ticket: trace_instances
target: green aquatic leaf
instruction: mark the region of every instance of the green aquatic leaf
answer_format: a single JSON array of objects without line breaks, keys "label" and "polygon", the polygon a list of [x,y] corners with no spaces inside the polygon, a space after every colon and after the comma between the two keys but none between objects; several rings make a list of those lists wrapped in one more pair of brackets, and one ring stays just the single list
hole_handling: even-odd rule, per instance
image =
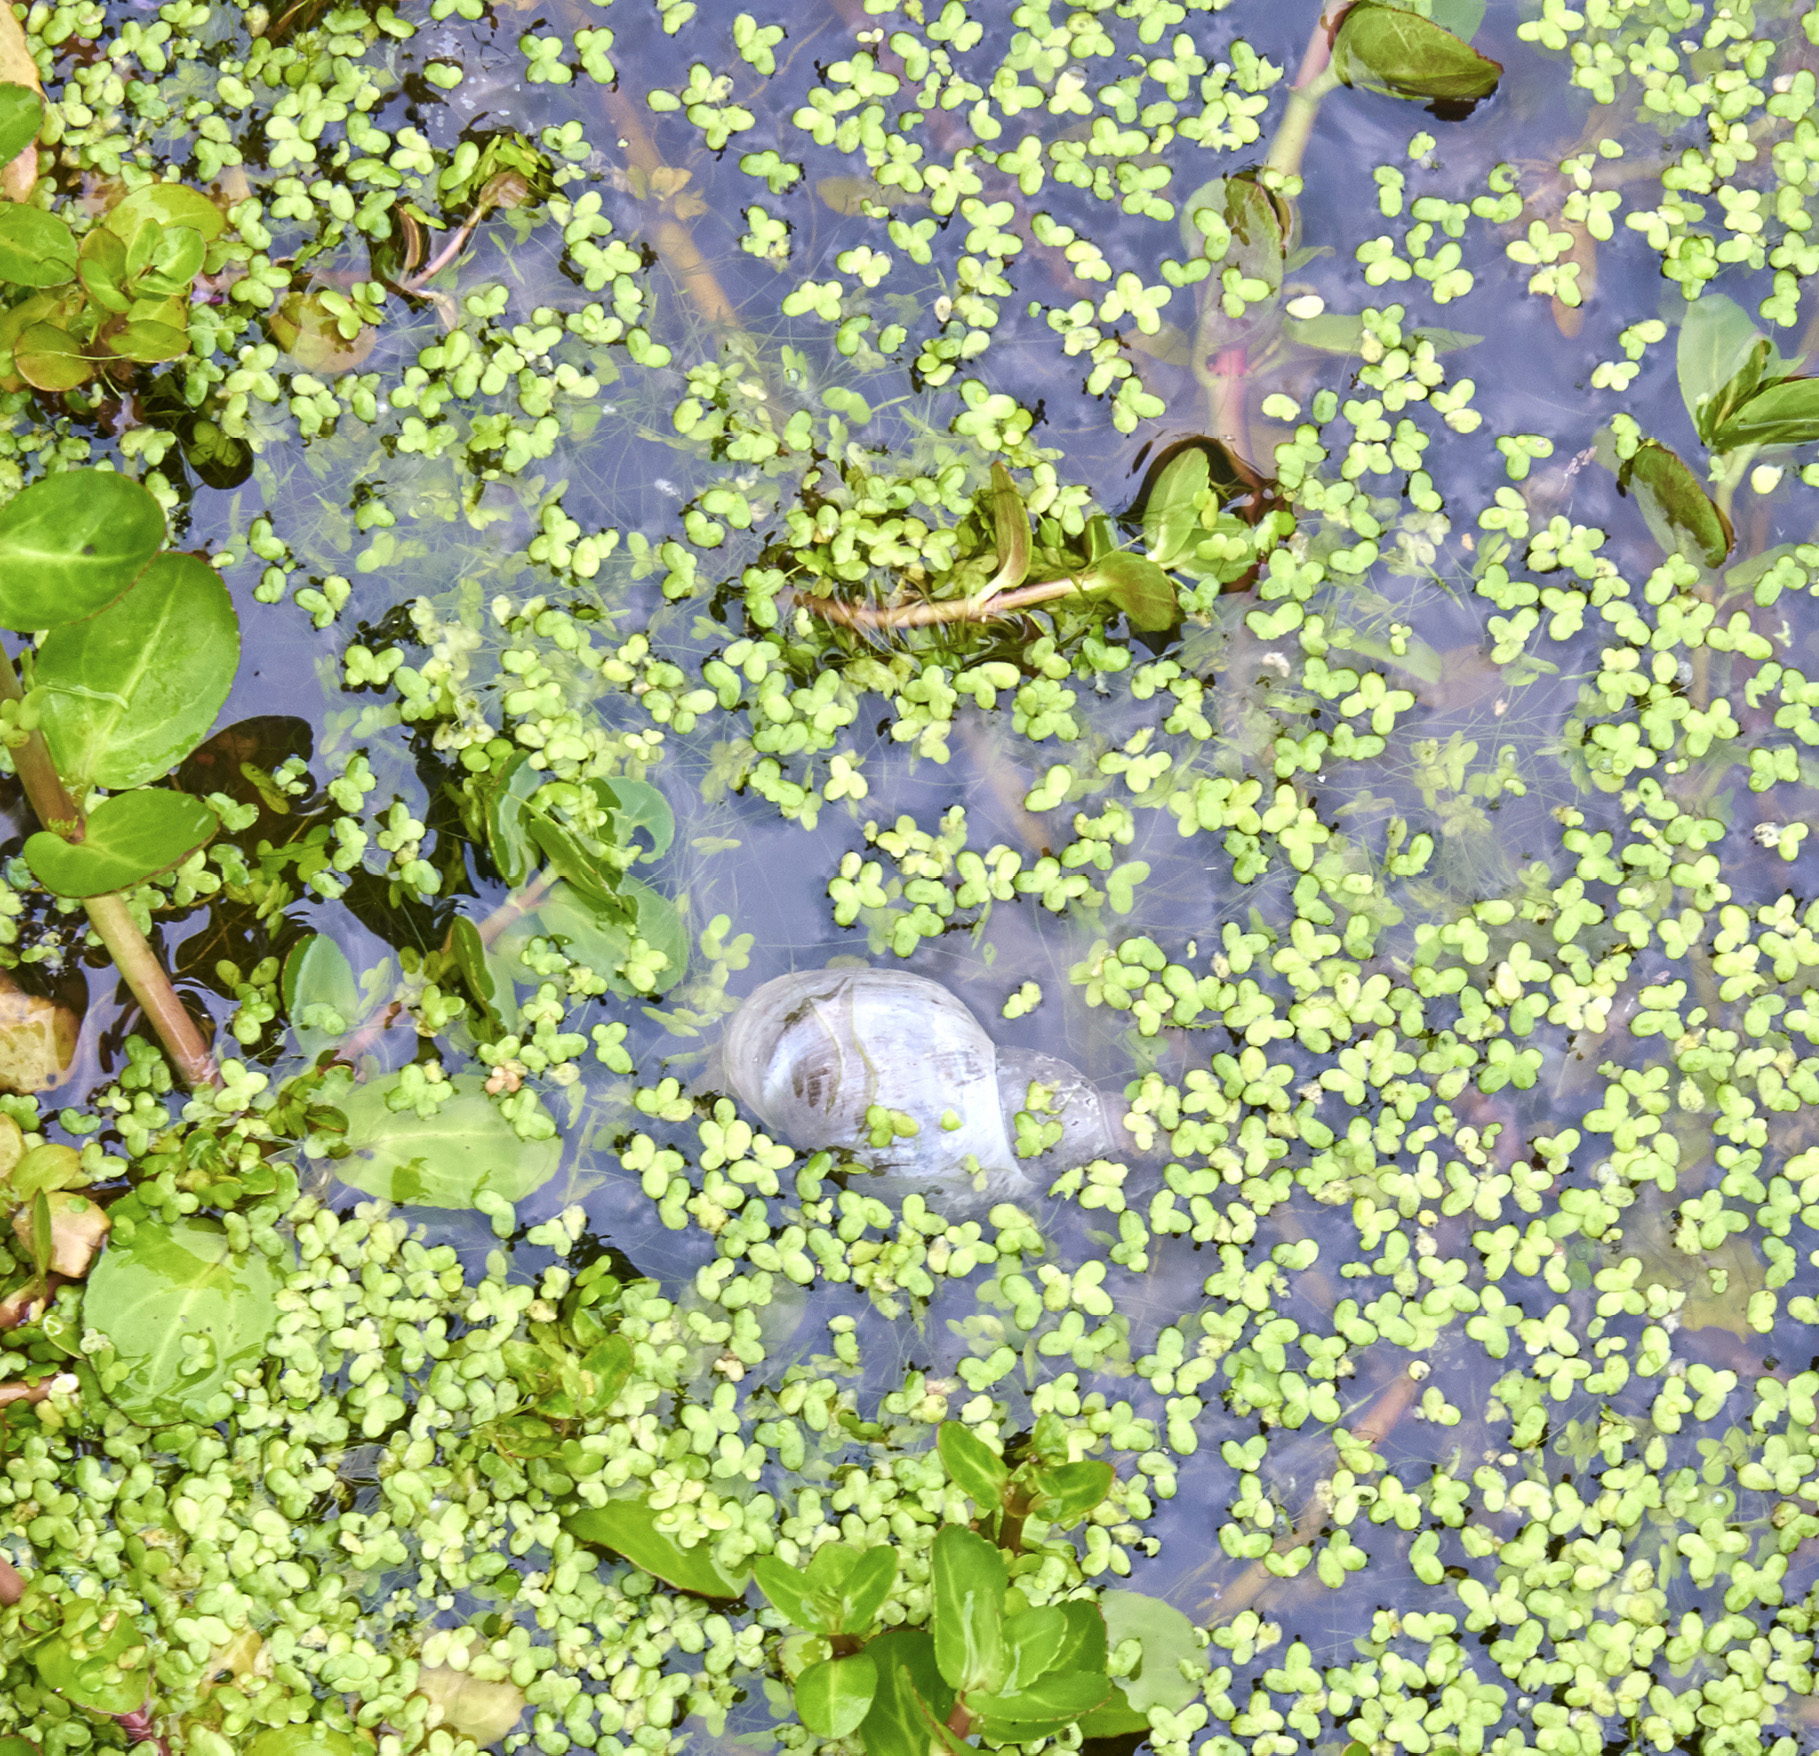
[{"label": "green aquatic leaf", "polygon": [[145,789],[111,796],[88,815],[84,841],[75,844],[45,830],[35,833],[25,842],[24,857],[34,876],[57,896],[84,898],[128,889],[180,864],[215,837],[221,822],[211,806],[189,794],[163,789]]},{"label": "green aquatic leaf", "polygon": [[1735,541],[1730,520],[1705,491],[1696,475],[1674,451],[1649,439],[1618,469],[1619,490],[1635,498],[1653,537],[1665,552],[1681,554],[1711,567],[1721,566]]},{"label": "green aquatic leaf", "polygon": [[831,1633],[837,1631],[838,1607],[829,1594],[818,1590],[800,1569],[769,1555],[757,1557],[753,1563],[754,1580],[774,1606],[798,1628],[808,1632]]},{"label": "green aquatic leaf", "polygon": [[931,1756],[925,1713],[944,1723],[951,1711],[955,1697],[938,1670],[932,1636],[919,1630],[893,1630],[868,1643],[865,1650],[877,1666],[877,1690],[870,1710],[858,1732],[867,1756]]},{"label": "green aquatic leaf", "polygon": [[1021,584],[1029,572],[1031,550],[1029,514],[1005,466],[995,461],[992,465],[988,495],[997,566],[996,571],[981,595],[981,601]]},{"label": "green aquatic leaf", "polygon": [[1723,416],[1711,439],[1714,450],[1724,452],[1747,446],[1801,445],[1819,441],[1819,378],[1790,377],[1763,384]]},{"label": "green aquatic leaf", "polygon": [[1035,1471],[1031,1479],[1035,1510],[1051,1523],[1064,1527],[1076,1522],[1102,1503],[1115,1481],[1115,1472],[1109,1463],[1098,1460],[1084,1460]]},{"label": "green aquatic leaf", "polygon": [[19,492],[0,511],[0,626],[30,632],[53,628],[94,614],[129,589],[165,541],[165,518],[157,500],[141,485],[113,471],[79,470],[50,475]]},{"label": "green aquatic leaf", "polygon": [[958,1692],[999,1687],[1008,1669],[1004,1638],[1004,1606],[1008,1580],[1003,1555],[995,1545],[963,1526],[947,1525],[935,1536],[930,1573],[933,1596],[931,1623],[937,1663],[943,1678]]},{"label": "green aquatic leaf", "polygon": [[1010,1658],[1010,1668],[1004,1686],[1005,1693],[1019,1692],[1056,1666],[1069,1632],[1068,1618],[1059,1606],[1042,1606],[1011,1616],[1005,1626],[1005,1638]]},{"label": "green aquatic leaf", "polygon": [[658,1515],[643,1499],[610,1500],[606,1505],[572,1514],[563,1521],[564,1528],[577,1540],[613,1550],[640,1569],[684,1591],[708,1598],[735,1599],[744,1594],[744,1579],[724,1572],[713,1560],[709,1542],[686,1548],[656,1526]]},{"label": "green aquatic leaf", "polygon": [[94,376],[97,365],[81,343],[54,322],[30,324],[21,334],[14,346],[14,367],[20,377],[37,389],[59,394],[78,387]]},{"label": "green aquatic leaf", "polygon": [[0,1756],[41,1756],[37,1746],[24,1738],[13,1736],[0,1737]]},{"label": "green aquatic leaf", "polygon": [[1099,1603],[1109,1647],[1114,1649],[1125,1640],[1135,1638],[1142,1643],[1142,1660],[1135,1675],[1123,1681],[1121,1688],[1133,1711],[1144,1714],[1153,1704],[1177,1711],[1198,1695],[1199,1685],[1181,1672],[1184,1664],[1198,1674],[1207,1670],[1206,1650],[1197,1641],[1194,1625],[1184,1613],[1160,1599],[1132,1591],[1109,1590],[1101,1593]]},{"label": "green aquatic leaf", "polygon": [[387,1100],[401,1090],[402,1075],[392,1074],[356,1087],[338,1103],[348,1122],[344,1142],[351,1153],[335,1162],[336,1175],[356,1189],[397,1203],[451,1209],[470,1208],[483,1191],[514,1204],[545,1184],[557,1169],[561,1155],[560,1138],[523,1141],[487,1094],[481,1076],[463,1073],[448,1081],[456,1094],[426,1119],[413,1108],[393,1109]]},{"label": "green aquatic leaf", "polygon": [[44,111],[42,96],[29,87],[12,83],[0,84],[0,164],[8,163],[35,142],[42,126]]},{"label": "green aquatic leaf", "polygon": [[61,775],[77,791],[91,784],[122,791],[165,775],[207,737],[232,686],[240,655],[239,624],[228,592],[217,571],[193,555],[165,552],[154,559],[129,592],[88,619],[51,630],[36,659],[32,680],[45,691],[41,725]]},{"label": "green aquatic leaf", "polygon": [[252,1738],[244,1747],[244,1756],[356,1756],[357,1745],[348,1735],[335,1729],[314,1724],[267,1728]]},{"label": "green aquatic leaf", "polygon": [[1174,583],[1155,561],[1121,550],[1098,561],[1082,581],[1084,590],[1108,597],[1124,613],[1133,628],[1143,631],[1156,631],[1169,628],[1180,618]]},{"label": "green aquatic leaf", "polygon": [[76,277],[77,243],[67,223],[60,217],[29,205],[9,201],[0,207],[0,281],[23,287],[52,287],[65,285]]},{"label": "green aquatic leaf", "polygon": [[[870,1629],[896,1583],[900,1560],[894,1548],[881,1546],[863,1552],[848,1570],[840,1586],[841,1606],[836,1632],[863,1634]],[[824,1545],[820,1553],[832,1545]]]},{"label": "green aquatic leaf", "polygon": [[943,1421],[937,1431],[937,1448],[950,1479],[971,1497],[982,1513],[989,1514],[999,1510],[1009,1478],[1008,1466],[989,1446],[960,1421]]},{"label": "green aquatic leaf", "polygon": [[590,782],[598,803],[613,816],[615,843],[622,848],[632,847],[634,835],[642,829],[651,838],[650,859],[660,859],[673,844],[675,829],[674,815],[665,796],[648,782],[622,777]]},{"label": "green aquatic leaf", "polygon": [[1484,56],[1449,30],[1414,13],[1366,0],[1360,0],[1345,13],[1332,45],[1332,68],[1344,84],[1406,99],[1432,100],[1447,106],[1471,106],[1494,93],[1502,73],[1501,64]]},{"label": "green aquatic leaf", "polygon": [[1026,1742],[1035,1738],[1052,1736],[1108,1701],[1114,1686],[1106,1675],[1051,1672],[1016,1693],[971,1692],[966,1696],[969,1710],[982,1716],[984,1735],[1003,1741]]},{"label": "green aquatic leaf", "polygon": [[526,880],[536,853],[525,824],[525,808],[531,796],[545,783],[547,776],[531,764],[528,753],[518,753],[488,779],[484,790],[483,826],[492,860],[505,884],[514,888]]},{"label": "green aquatic leaf", "polygon": [[497,1034],[502,1034],[499,1004],[502,995],[509,1000],[511,986],[509,977],[495,970],[495,962],[474,923],[463,916],[457,916],[450,927],[450,942],[462,977],[471,995]]},{"label": "green aquatic leaf", "polygon": [[878,1675],[875,1659],[863,1652],[826,1659],[809,1666],[795,1682],[795,1701],[802,1724],[819,1735],[832,1738],[844,1737],[858,1728],[869,1712],[877,1691]]},{"label": "green aquatic leaf", "polygon": [[88,1278],[83,1297],[83,1324],[108,1337],[130,1370],[109,1396],[125,1415],[147,1426],[194,1418],[219,1419],[222,1412],[207,1412],[237,1372],[261,1365],[276,1312],[276,1295],[283,1281],[284,1263],[256,1249],[234,1252],[223,1227],[211,1220],[186,1216],[169,1223],[140,1219],[129,1239],[113,1238]]},{"label": "green aquatic leaf", "polygon": [[1702,440],[1709,444],[1716,426],[1706,405],[1728,386],[1734,387],[1728,406],[1737,400],[1736,381],[1744,374],[1751,389],[1760,375],[1758,348],[1763,339],[1751,317],[1737,302],[1723,295],[1707,292],[1687,308],[1678,337],[1676,359],[1677,378],[1685,406]]},{"label": "green aquatic leaf", "polygon": [[281,970],[281,993],[286,1014],[300,1051],[312,1060],[344,1037],[363,1011],[359,982],[347,957],[336,942],[324,934],[312,934],[297,943],[287,955]]},{"label": "green aquatic leaf", "polygon": [[[109,1716],[139,1711],[147,1701],[150,1684],[150,1666],[145,1662],[146,1640],[134,1623],[122,1617],[104,1637],[56,1634],[33,1649],[32,1656],[42,1684],[76,1706]],[[123,1671],[117,1660],[136,1651],[140,1662]]]},{"label": "green aquatic leaf", "polygon": [[1206,451],[1197,445],[1184,446],[1165,466],[1148,494],[1143,507],[1142,536],[1152,562],[1167,568],[1190,556],[1201,534],[1199,506],[1210,484],[1210,467]]},{"label": "green aquatic leaf", "polygon": [[1428,15],[1433,23],[1440,26],[1468,44],[1475,36],[1482,23],[1486,9],[1486,0],[1432,0]]},{"label": "green aquatic leaf", "polygon": [[117,330],[104,333],[99,339],[101,344],[116,356],[139,363],[152,364],[184,358],[191,348],[188,331],[163,322],[147,319],[129,322]]},{"label": "green aquatic leaf", "polygon": [[[686,925],[676,905],[642,881],[629,877],[621,878],[613,908],[600,907],[573,886],[558,882],[535,910],[501,934],[497,944],[497,957],[515,960],[532,936],[543,935],[558,944],[568,956],[595,971],[617,992],[628,997],[642,992],[661,993],[678,984],[687,972],[690,949]],[[638,990],[618,972],[631,952],[635,935],[669,958],[652,990]],[[527,965],[523,979],[536,980]]]},{"label": "green aquatic leaf", "polygon": [[206,243],[220,236],[227,223],[222,209],[203,192],[178,183],[159,182],[145,185],[126,196],[107,212],[102,224],[131,245],[150,221],[162,227],[184,227],[199,233]]}]

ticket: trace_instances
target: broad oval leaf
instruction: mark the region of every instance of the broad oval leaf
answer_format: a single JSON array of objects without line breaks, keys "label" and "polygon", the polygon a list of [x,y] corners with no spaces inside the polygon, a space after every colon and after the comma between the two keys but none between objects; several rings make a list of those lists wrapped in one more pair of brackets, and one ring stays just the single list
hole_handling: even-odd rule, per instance
[{"label": "broad oval leaf", "polygon": [[1064,1527],[1077,1521],[1100,1504],[1111,1490],[1115,1477],[1112,1465],[1101,1460],[1083,1460],[1040,1470],[1034,1478],[1035,1508],[1049,1523]]},{"label": "broad oval leaf", "polygon": [[357,1747],[353,1739],[341,1731],[315,1724],[271,1728],[260,1732],[245,1745],[244,1756],[355,1756]]},{"label": "broad oval leaf", "polygon": [[877,1667],[877,1687],[872,1705],[858,1735],[868,1756],[925,1756],[930,1747],[923,1711],[940,1721],[947,1720],[955,1697],[937,1668],[932,1637],[923,1631],[893,1630],[868,1643],[865,1649]]},{"label": "broad oval leaf", "polygon": [[190,338],[187,330],[154,320],[136,320],[104,335],[100,343],[116,356],[138,363],[152,364],[183,358],[190,350]]},{"label": "broad oval leaf", "polygon": [[620,846],[630,846],[635,832],[643,829],[651,838],[650,859],[660,859],[673,843],[675,827],[673,814],[665,796],[648,782],[621,777],[610,780],[596,780],[590,784],[600,804],[613,814],[615,836]]},{"label": "broad oval leaf", "polygon": [[1112,1693],[1112,1681],[1104,1674],[1053,1671],[1014,1694],[971,1693],[966,1697],[969,1710],[983,1717],[985,1734],[1002,1740],[1022,1742],[1053,1735],[1106,1702]]},{"label": "broad oval leaf", "polygon": [[149,1666],[142,1662],[122,1671],[117,1660],[136,1651],[143,1659],[146,1638],[135,1625],[123,1616],[105,1637],[89,1645],[78,1635],[75,1640],[58,1633],[36,1647],[31,1655],[44,1685],[75,1705],[106,1715],[134,1713],[145,1705],[150,1683]]},{"label": "broad oval leaf", "polygon": [[1484,56],[1455,34],[1412,12],[1363,0],[1346,11],[1333,42],[1332,68],[1344,84],[1407,99],[1430,100],[1451,108],[1469,108],[1494,93],[1502,72],[1501,64]]},{"label": "broad oval leaf", "polygon": [[58,216],[27,205],[9,203],[0,209],[0,280],[24,287],[51,287],[65,285],[76,276],[77,244],[68,224]]},{"label": "broad oval leaf", "polygon": [[841,1586],[842,1608],[837,1631],[861,1636],[870,1629],[896,1583],[899,1561],[895,1548],[881,1546],[865,1551],[847,1574]]},{"label": "broad oval leaf", "polygon": [[804,1671],[795,1684],[795,1701],[803,1726],[824,1737],[841,1738],[858,1729],[870,1710],[877,1691],[878,1675],[875,1660],[864,1651],[820,1661]]},{"label": "broad oval leaf", "polygon": [[937,1449],[951,1481],[967,1493],[984,1514],[995,1513],[1001,1506],[1009,1472],[1003,1460],[980,1438],[960,1421],[943,1421],[937,1431]]},{"label": "broad oval leaf", "polygon": [[96,363],[76,339],[54,322],[30,324],[21,334],[14,346],[14,366],[19,376],[34,388],[52,393],[60,393],[79,387],[95,375]]},{"label": "broad oval leaf", "polygon": [[563,1521],[564,1528],[578,1540],[613,1550],[640,1569],[686,1592],[711,1598],[736,1599],[744,1593],[744,1578],[735,1579],[721,1570],[713,1560],[709,1543],[686,1548],[656,1526],[657,1514],[641,1499],[620,1499],[572,1515]]},{"label": "broad oval leaf", "polygon": [[51,631],[34,667],[34,682],[46,691],[41,725],[60,773],[72,787],[94,784],[113,790],[129,789],[166,775],[207,737],[232,685],[240,654],[239,626],[229,593],[215,569],[193,555],[167,552],[156,557],[128,593],[90,618]]},{"label": "broad oval leaf", "polygon": [[343,1037],[361,1015],[362,1003],[358,980],[348,958],[335,941],[323,934],[311,934],[294,946],[285,959],[281,976],[281,991],[286,1014],[300,1050],[312,1060]]},{"label": "broad oval leaf", "polygon": [[1167,573],[1154,561],[1123,550],[1101,558],[1083,580],[1084,589],[1107,596],[1123,612],[1133,628],[1142,631],[1159,631],[1171,627],[1180,615],[1174,584]]},{"label": "broad oval leaf", "polygon": [[43,122],[44,104],[38,92],[26,86],[8,83],[0,85],[0,164],[9,163],[36,140]]},{"label": "broad oval leaf", "polygon": [[1056,1666],[1070,1632],[1068,1617],[1060,1606],[1050,1605],[1029,1609],[1008,1619],[1005,1636],[1010,1655],[1010,1669],[1004,1687],[1006,1692],[1015,1692],[1027,1687]]},{"label": "broad oval leaf", "polygon": [[561,1140],[524,1141],[485,1092],[485,1081],[479,1075],[459,1075],[450,1081],[456,1095],[426,1119],[412,1108],[392,1109],[386,1100],[401,1089],[399,1075],[391,1075],[356,1087],[338,1103],[348,1123],[344,1140],[351,1153],[334,1164],[337,1175],[356,1189],[397,1203],[452,1209],[470,1208],[483,1191],[515,1204],[550,1180],[561,1158]]},{"label": "broad oval leaf", "polygon": [[53,628],[92,615],[126,591],[161,548],[165,535],[165,517],[155,498],[141,485],[113,471],[81,470],[51,475],[22,490],[0,510],[0,626],[26,632]]},{"label": "broad oval leaf", "polygon": [[160,1425],[188,1419],[222,1420],[232,1406],[224,1390],[235,1372],[262,1364],[284,1272],[280,1265],[258,1249],[235,1253],[222,1226],[211,1220],[187,1217],[168,1223],[140,1219],[129,1238],[115,1237],[86,1281],[82,1322],[110,1339],[129,1371],[109,1395],[120,1411],[144,1425]]},{"label": "broad oval leaf", "polygon": [[801,1570],[774,1556],[756,1557],[752,1564],[754,1579],[774,1607],[785,1615],[798,1629],[812,1633],[836,1632],[837,1606],[826,1601],[828,1595],[818,1591]]},{"label": "broad oval leaf", "polygon": [[1728,451],[1744,446],[1800,445],[1819,441],[1819,378],[1790,377],[1765,385],[1741,403],[1713,434],[1712,443],[1715,450]]},{"label": "broad oval leaf", "polygon": [[336,314],[327,307],[319,293],[302,293],[289,295],[266,319],[272,338],[297,364],[314,373],[340,373],[358,368],[371,353],[378,334],[374,326],[359,324],[351,337],[343,333]]},{"label": "broad oval leaf", "polygon": [[0,1756],[41,1756],[38,1746],[25,1738],[13,1736],[0,1737]]},{"label": "broad oval leaf", "polygon": [[[687,971],[690,949],[686,925],[676,905],[639,879],[628,876],[619,879],[615,907],[600,907],[572,885],[558,881],[535,910],[501,934],[495,948],[500,957],[515,960],[535,935],[553,939],[571,958],[598,973],[615,992],[628,996],[665,992],[682,980]],[[651,989],[639,990],[619,971],[631,952],[634,934],[668,958]],[[537,975],[525,965],[517,978],[534,983]]]},{"label": "broad oval leaf", "polygon": [[1674,451],[1649,439],[1622,466],[1617,477],[1620,490],[1634,496],[1653,537],[1664,550],[1702,561],[1707,567],[1719,567],[1729,554],[1734,539],[1730,520],[1706,493],[1695,474]]},{"label": "broad oval leaf", "polygon": [[1723,295],[1706,292],[1686,309],[1677,343],[1676,368],[1679,387],[1689,415],[1703,440],[1710,442],[1714,425],[1706,419],[1706,404],[1743,371],[1760,336],[1754,321],[1737,302]]},{"label": "broad oval leaf", "polygon": [[186,227],[199,233],[205,241],[213,241],[225,230],[226,220],[221,207],[200,191],[179,183],[161,182],[140,187],[116,204],[105,216],[104,225],[130,244],[149,219],[161,225]]},{"label": "broad oval leaf", "polygon": [[1136,1675],[1123,1681],[1121,1688],[1131,1707],[1141,1714],[1154,1704],[1176,1711],[1196,1697],[1200,1686],[1182,1674],[1182,1665],[1203,1674],[1207,1667],[1206,1649],[1197,1641],[1194,1625],[1184,1613],[1160,1599],[1132,1591],[1110,1590],[1101,1593],[1099,1606],[1110,1647],[1115,1648],[1126,1639],[1137,1638],[1142,1644],[1142,1659]]},{"label": "broad oval leaf", "polygon": [[1210,464],[1204,448],[1188,444],[1177,451],[1168,461],[1145,495],[1142,522],[1143,539],[1151,560],[1164,568],[1191,555],[1200,535],[1200,499],[1210,485]]},{"label": "broad oval leaf", "polygon": [[963,1526],[947,1525],[936,1535],[931,1554],[932,1613],[931,1622],[937,1666],[946,1682],[958,1692],[1000,1688],[1008,1670],[1008,1658],[1004,1641],[1004,1611],[1007,1575],[1003,1554],[994,1544]]},{"label": "broad oval leaf", "polygon": [[109,797],[88,816],[84,841],[75,844],[47,831],[39,831],[27,839],[23,854],[34,876],[56,895],[81,898],[125,890],[178,865],[211,840],[220,827],[220,820],[207,802],[184,793],[161,789],[144,789]]}]

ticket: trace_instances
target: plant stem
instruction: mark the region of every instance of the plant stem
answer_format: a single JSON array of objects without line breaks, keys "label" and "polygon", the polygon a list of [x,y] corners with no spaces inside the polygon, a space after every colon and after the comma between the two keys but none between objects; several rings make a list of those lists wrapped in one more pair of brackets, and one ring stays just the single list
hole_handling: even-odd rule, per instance
[{"label": "plant stem", "polygon": [[24,1579],[8,1560],[0,1557],[0,1607],[16,1603],[23,1597],[26,1587]]},{"label": "plant stem", "polygon": [[[208,1044],[183,1005],[121,895],[113,894],[85,899],[84,906],[89,918],[187,1086],[219,1086],[221,1082]],[[82,841],[85,829],[84,815],[60,778],[42,735],[34,729],[23,746],[13,752],[14,765],[33,810],[46,829],[73,843]],[[24,700],[13,661],[0,650],[0,699]]]},{"label": "plant stem", "polygon": [[1330,64],[1331,31],[1324,5],[1307,44],[1300,68],[1266,158],[1266,168],[1292,176],[1299,173],[1317,114],[1324,97],[1340,83]]},{"label": "plant stem", "polygon": [[830,622],[852,627],[875,628],[923,627],[959,621],[986,621],[1014,615],[1039,604],[1087,590],[1079,576],[1060,579],[1039,582],[997,594],[986,601],[975,597],[922,601],[892,605],[858,604],[835,599],[807,597],[798,600],[800,606]]}]

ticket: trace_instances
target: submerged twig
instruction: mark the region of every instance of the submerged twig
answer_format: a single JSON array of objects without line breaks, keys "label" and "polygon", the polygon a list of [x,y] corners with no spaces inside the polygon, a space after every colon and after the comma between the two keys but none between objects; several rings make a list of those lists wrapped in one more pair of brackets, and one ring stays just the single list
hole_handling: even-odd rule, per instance
[{"label": "submerged twig", "polygon": [[856,628],[899,628],[932,626],[962,621],[981,622],[1014,616],[1035,606],[1073,595],[1085,595],[1086,587],[1077,575],[1061,579],[1039,582],[995,594],[887,605],[851,603],[832,598],[802,597],[796,600],[799,606],[828,621]]}]

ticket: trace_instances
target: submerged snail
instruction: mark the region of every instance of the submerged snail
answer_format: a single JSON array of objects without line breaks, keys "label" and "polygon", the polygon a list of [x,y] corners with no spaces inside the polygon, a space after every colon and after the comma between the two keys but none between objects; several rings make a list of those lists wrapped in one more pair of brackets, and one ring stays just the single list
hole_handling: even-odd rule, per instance
[{"label": "submerged snail", "polygon": [[[1126,1138],[1111,1104],[1081,1072],[1050,1055],[998,1048],[965,1005],[938,982],[896,969],[835,968],[784,975],[762,985],[737,1011],[722,1040],[722,1071],[737,1099],[777,1137],[802,1151],[832,1149],[853,1152],[881,1170],[925,1178],[986,1173],[988,1188],[1016,1190],[1097,1157],[1121,1157]],[[1026,1107],[1032,1081],[1053,1093],[1046,1116],[1062,1124],[1062,1138],[1033,1162],[1018,1159],[1015,1115]],[[908,1116],[916,1132],[874,1148],[866,1111],[876,1105]]]}]

